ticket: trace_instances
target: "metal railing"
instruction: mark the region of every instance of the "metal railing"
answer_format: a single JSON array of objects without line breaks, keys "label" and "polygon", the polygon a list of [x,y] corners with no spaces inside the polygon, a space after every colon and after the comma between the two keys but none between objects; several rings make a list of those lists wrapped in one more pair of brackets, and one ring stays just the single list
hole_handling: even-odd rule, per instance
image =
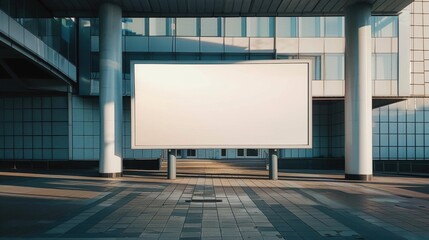
[{"label": "metal railing", "polygon": [[268,150],[262,150],[262,158],[263,158],[265,162],[266,170],[269,170],[269,154]]},{"label": "metal railing", "polygon": [[168,154],[168,150],[161,150],[161,152],[159,158],[159,163],[160,169],[162,164],[166,159],[167,161]]}]

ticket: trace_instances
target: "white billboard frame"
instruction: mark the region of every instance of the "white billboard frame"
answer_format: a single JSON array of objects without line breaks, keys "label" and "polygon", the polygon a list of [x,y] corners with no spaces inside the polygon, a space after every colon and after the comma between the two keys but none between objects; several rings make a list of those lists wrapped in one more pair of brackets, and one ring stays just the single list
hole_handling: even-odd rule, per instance
[{"label": "white billboard frame", "polygon": [[[219,149],[256,148],[260,149],[264,148],[275,149],[304,148],[312,148],[312,92],[311,88],[312,84],[312,64],[311,60],[305,59],[295,59],[291,60],[269,60],[247,61],[152,61],[136,60],[131,61],[131,83],[130,81],[131,89],[131,148],[134,149]],[[306,96],[304,97],[306,101],[306,109],[302,110],[306,112],[306,138],[305,143],[293,144],[209,144],[211,145],[203,144],[137,144],[136,123],[137,123],[136,116],[136,104],[135,100],[136,96],[135,91],[135,67],[137,64],[176,65],[202,65],[215,64],[219,65],[242,64],[286,64],[288,65],[293,64],[306,65]]]}]

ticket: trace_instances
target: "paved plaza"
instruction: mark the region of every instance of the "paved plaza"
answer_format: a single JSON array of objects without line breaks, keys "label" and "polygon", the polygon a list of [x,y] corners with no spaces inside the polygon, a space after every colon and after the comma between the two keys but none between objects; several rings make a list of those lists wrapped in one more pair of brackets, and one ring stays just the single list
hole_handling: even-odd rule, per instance
[{"label": "paved plaza", "polygon": [[280,172],[278,181],[268,180],[268,174],[260,160],[232,161],[188,160],[178,160],[178,179],[166,180],[165,165],[161,171],[126,170],[124,177],[119,179],[105,179],[96,177],[97,170],[0,170],[0,236],[5,239],[16,238],[31,238],[46,239],[50,238],[145,239],[316,239],[429,239],[429,178],[401,176],[375,175],[373,182],[346,181],[342,172]]}]

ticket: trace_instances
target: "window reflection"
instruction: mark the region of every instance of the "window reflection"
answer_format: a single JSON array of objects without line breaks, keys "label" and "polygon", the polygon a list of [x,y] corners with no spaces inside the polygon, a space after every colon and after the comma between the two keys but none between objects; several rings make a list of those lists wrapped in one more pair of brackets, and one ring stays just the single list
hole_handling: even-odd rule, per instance
[{"label": "window reflection", "polygon": [[229,17],[224,19],[225,23],[225,36],[228,37],[245,37],[246,35],[246,18],[242,17],[236,18],[229,18]]},{"label": "window reflection", "polygon": [[325,37],[343,37],[344,35],[344,18],[342,17],[325,17]]},{"label": "window reflection", "polygon": [[373,63],[372,64],[372,77],[373,79],[382,80],[393,80],[397,79],[397,54],[395,53],[380,53],[376,54],[373,54],[372,59]]},{"label": "window reflection", "polygon": [[332,80],[343,80],[344,78],[344,55],[342,54],[325,54],[324,68],[325,78],[323,79]]},{"label": "window reflection", "polygon": [[132,35],[143,36],[147,35],[147,31],[146,33],[148,26],[146,25],[147,23],[147,19],[143,18],[123,18],[122,23],[123,21],[122,32],[123,30],[123,35]]},{"label": "window reflection", "polygon": [[152,36],[172,36],[173,34],[173,22],[171,18],[150,18],[149,21],[149,35]]},{"label": "window reflection", "polygon": [[300,20],[299,29],[300,33],[300,37],[322,37],[323,31],[323,24],[322,17],[301,17]]},{"label": "window reflection", "polygon": [[189,36],[187,37],[197,36],[199,35],[197,30],[199,25],[197,19],[198,18],[177,18],[176,21],[176,35],[179,36]]},{"label": "window reflection", "polygon": [[201,28],[200,33],[201,31],[201,36],[206,37],[220,37],[221,35],[221,21],[222,18],[201,18]]},{"label": "window reflection", "polygon": [[248,17],[247,20],[247,36],[250,37],[273,37],[274,35],[274,18],[270,17]]},{"label": "window reflection", "polygon": [[374,16],[371,18],[372,26],[372,36],[375,37],[397,37],[398,35],[398,17],[396,16]]},{"label": "window reflection", "polygon": [[277,18],[276,27],[276,33],[277,37],[297,37],[298,35],[298,24],[297,17],[279,17]]}]

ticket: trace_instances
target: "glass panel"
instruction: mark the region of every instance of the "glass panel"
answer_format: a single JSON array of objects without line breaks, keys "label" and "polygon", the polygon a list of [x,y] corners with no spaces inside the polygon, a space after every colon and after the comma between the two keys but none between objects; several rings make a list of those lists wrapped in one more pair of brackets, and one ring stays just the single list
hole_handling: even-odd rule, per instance
[{"label": "glass panel", "polygon": [[149,21],[149,35],[152,36],[172,36],[172,19],[168,18],[150,18]]},{"label": "glass panel", "polygon": [[206,37],[212,37],[210,36],[216,37],[221,36],[221,18],[201,18],[201,36]]},{"label": "glass panel", "polygon": [[298,33],[297,35],[298,24],[297,17],[278,17],[277,20],[276,27],[276,31],[277,37],[297,37]]},{"label": "glass panel", "polygon": [[90,21],[90,27],[91,25],[90,33],[91,31],[91,36],[98,36],[99,34],[99,23],[98,18],[92,18]]},{"label": "glass panel", "polygon": [[221,155],[222,157],[226,157],[227,155],[227,150],[225,149],[221,149]]},{"label": "glass panel", "polygon": [[247,149],[246,151],[246,155],[250,157],[257,157],[258,155],[258,149]]},{"label": "glass panel", "polygon": [[302,55],[298,57],[301,59],[310,59],[312,60],[313,72],[313,80],[321,80],[321,67],[322,69],[321,62],[321,56],[316,56]]},{"label": "glass panel", "polygon": [[398,35],[398,17],[396,16],[374,16],[371,18],[372,22],[372,36],[375,37],[397,37]]},{"label": "glass panel", "polygon": [[273,37],[274,33],[274,18],[270,17],[248,17],[247,20],[247,36],[252,37]]},{"label": "glass panel", "polygon": [[344,18],[342,17],[325,17],[325,37],[340,37],[344,36]]},{"label": "glass panel", "polygon": [[324,63],[325,70],[324,68],[325,78],[323,79],[334,80],[343,80],[344,78],[344,55],[342,54],[326,54],[325,57],[325,65]]},{"label": "glass panel", "polygon": [[375,64],[373,64],[373,65],[375,69],[373,75],[375,75],[375,79],[384,80],[397,79],[397,59],[396,54],[375,54],[375,58],[372,58],[375,60]]},{"label": "glass panel", "polygon": [[187,152],[187,156],[194,157],[196,156],[196,150],[194,149],[188,149]]},{"label": "glass panel", "polygon": [[198,30],[197,23],[198,18],[177,18],[176,21],[176,35],[179,36],[198,36],[198,35],[197,28]]},{"label": "glass panel", "polygon": [[225,18],[225,36],[230,37],[242,37],[246,36],[246,19],[244,18]]},{"label": "glass panel", "polygon": [[142,36],[147,35],[146,30],[146,21],[148,21],[144,18],[123,18],[122,23],[123,21],[123,28],[122,26],[123,35],[137,35]]},{"label": "glass panel", "polygon": [[323,24],[322,17],[301,17],[300,20],[299,28],[300,34],[299,32],[300,37],[322,37],[323,31]]},{"label": "glass panel", "polygon": [[177,150],[176,152],[176,156],[179,157],[183,156],[182,155],[182,150]]},{"label": "glass panel", "polygon": [[244,157],[244,149],[237,149],[237,156],[242,157]]}]

